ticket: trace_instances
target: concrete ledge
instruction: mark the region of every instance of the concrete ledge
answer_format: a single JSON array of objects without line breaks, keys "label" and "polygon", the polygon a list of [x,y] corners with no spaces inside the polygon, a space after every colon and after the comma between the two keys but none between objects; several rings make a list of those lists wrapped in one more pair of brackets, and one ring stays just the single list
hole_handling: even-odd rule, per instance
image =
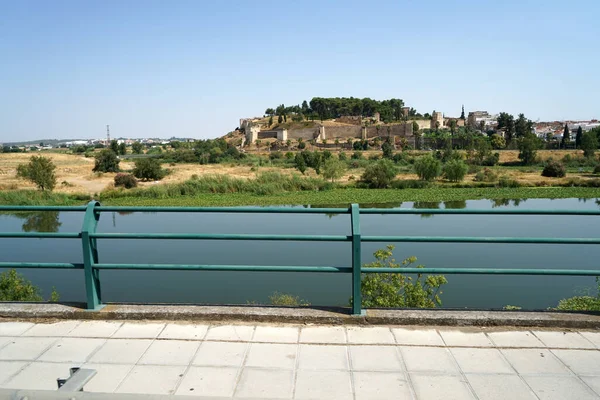
[{"label": "concrete ledge", "polygon": [[282,307],[260,306],[226,306],[110,304],[98,311],[87,311],[82,304],[24,303],[0,303],[0,318],[13,319],[83,319],[106,320],[159,320],[176,321],[249,322],[290,323],[302,324],[309,323],[329,325],[333,324],[362,325],[401,325],[446,326],[506,326],[587,329],[600,329],[600,313],[553,312],[450,310],[409,310],[369,309],[364,316],[351,316],[348,308]]}]

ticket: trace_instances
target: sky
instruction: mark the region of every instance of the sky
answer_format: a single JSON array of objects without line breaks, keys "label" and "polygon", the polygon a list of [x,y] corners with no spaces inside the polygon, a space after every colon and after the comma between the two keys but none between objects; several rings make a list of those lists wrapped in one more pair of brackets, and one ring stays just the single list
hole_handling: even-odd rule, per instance
[{"label": "sky", "polygon": [[215,138],[237,128],[240,118],[263,115],[265,109],[279,104],[294,105],[315,97],[369,97],[375,99],[400,98],[420,112],[442,111],[447,116],[459,116],[463,103],[466,111],[523,113],[531,120],[600,119],[600,29],[598,0],[546,1],[517,0],[489,1],[422,0],[362,1],[306,1],[152,0],[54,1],[0,0],[0,141],[104,137],[108,123],[113,137],[170,137]]}]

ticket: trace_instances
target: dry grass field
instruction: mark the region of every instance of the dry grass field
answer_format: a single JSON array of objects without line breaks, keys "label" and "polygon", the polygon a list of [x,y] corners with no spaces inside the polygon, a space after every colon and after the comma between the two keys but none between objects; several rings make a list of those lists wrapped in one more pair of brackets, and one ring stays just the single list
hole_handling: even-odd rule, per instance
[{"label": "dry grass field", "polygon": [[[91,171],[94,165],[94,159],[80,155],[51,152],[42,152],[44,156],[51,158],[56,166],[56,171],[58,183],[55,190],[64,193],[98,193],[113,186],[114,173],[97,174]],[[293,169],[284,169],[273,167],[262,166],[257,169],[250,166],[243,166],[228,164],[214,164],[210,165],[190,164],[165,164],[164,167],[169,169],[171,173],[160,182],[140,182],[140,186],[149,186],[159,184],[185,181],[195,175],[224,174],[240,178],[254,178],[258,172],[275,170],[285,174],[298,173]],[[0,153],[0,190],[10,190],[34,188],[33,184],[16,176],[17,166],[22,163],[26,163],[33,153]],[[539,168],[531,167],[507,168],[495,167],[501,175],[507,175],[523,183],[551,185],[570,178],[581,177],[587,177],[586,174],[569,173],[566,178],[559,179],[541,177]],[[567,153],[574,157],[582,155],[581,151],[568,150],[564,151],[539,151],[538,156],[544,160],[549,158],[562,159]],[[500,162],[511,162],[518,161],[518,151],[505,150],[500,152]],[[359,178],[363,171],[359,168],[347,171],[340,181],[345,182],[351,181]],[[132,170],[133,162],[121,161],[120,166],[122,170]],[[397,176],[401,179],[417,179],[416,175],[409,173],[405,173]],[[377,151],[362,152],[365,158],[372,154],[382,154]],[[465,182],[473,181],[474,174],[466,177]],[[312,169],[306,172],[310,176],[316,176]],[[268,155],[268,151],[259,151],[260,154]],[[350,151],[345,152],[350,155]]]}]

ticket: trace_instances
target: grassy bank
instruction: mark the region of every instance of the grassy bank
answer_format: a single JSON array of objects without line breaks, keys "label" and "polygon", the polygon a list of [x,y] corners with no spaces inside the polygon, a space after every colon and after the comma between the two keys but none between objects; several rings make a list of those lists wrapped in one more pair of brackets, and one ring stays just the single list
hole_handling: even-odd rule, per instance
[{"label": "grassy bank", "polygon": [[[560,187],[525,187],[521,188],[440,188],[418,189],[357,189],[353,188],[316,191],[286,192],[268,195],[262,195],[247,193],[202,193],[192,196],[177,196],[165,198],[137,197],[127,196],[112,198],[100,198],[102,203],[108,205],[165,206],[232,206],[255,205],[259,206],[274,205],[317,205],[363,203],[381,203],[415,201],[424,202],[459,201],[481,199],[582,198],[600,198],[600,188]],[[42,193],[35,191],[2,191],[0,195],[0,204],[29,205],[71,205],[84,204],[88,199],[84,196],[77,196],[54,193]]]}]

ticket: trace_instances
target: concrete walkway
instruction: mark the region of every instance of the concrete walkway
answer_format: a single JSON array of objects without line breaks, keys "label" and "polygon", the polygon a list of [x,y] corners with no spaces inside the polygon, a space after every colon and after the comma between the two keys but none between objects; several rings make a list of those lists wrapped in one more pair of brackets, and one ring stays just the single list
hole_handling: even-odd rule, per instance
[{"label": "concrete walkway", "polygon": [[96,369],[98,373],[84,389],[90,392],[165,394],[243,398],[316,399],[483,399],[600,399],[600,331],[517,330],[473,328],[465,329],[439,328],[267,325],[196,325],[180,323],[93,321],[70,320],[54,323],[0,322],[0,388],[56,390],[56,378],[67,378],[69,367],[80,366]]}]

